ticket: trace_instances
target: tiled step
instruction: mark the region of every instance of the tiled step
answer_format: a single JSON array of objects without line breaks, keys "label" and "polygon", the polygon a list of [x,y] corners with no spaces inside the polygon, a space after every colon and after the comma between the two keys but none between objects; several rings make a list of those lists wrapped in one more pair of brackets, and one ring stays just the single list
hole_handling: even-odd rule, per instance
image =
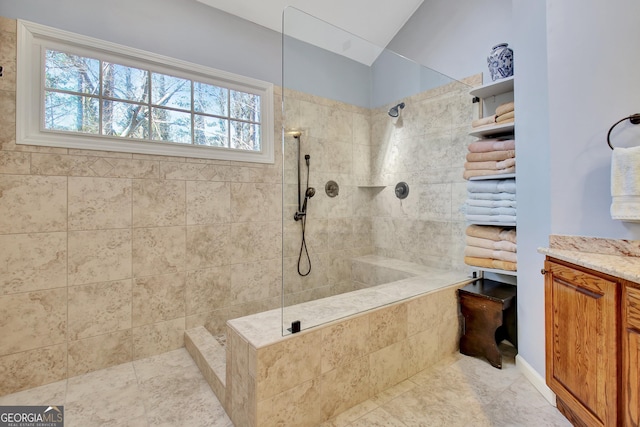
[{"label": "tiled step", "polygon": [[226,376],[226,350],[214,336],[204,327],[202,326],[185,331],[185,346],[214,392],[221,402],[225,402]]}]

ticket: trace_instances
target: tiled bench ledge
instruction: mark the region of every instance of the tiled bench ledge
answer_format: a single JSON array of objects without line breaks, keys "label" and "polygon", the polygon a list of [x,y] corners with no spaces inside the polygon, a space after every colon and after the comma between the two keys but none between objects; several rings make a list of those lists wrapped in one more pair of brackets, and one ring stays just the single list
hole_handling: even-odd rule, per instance
[{"label": "tiled bench ledge", "polygon": [[[317,326],[292,335],[282,336],[282,310],[273,310],[227,321],[226,374],[226,391],[221,400],[235,425],[257,427],[282,425],[315,426],[331,418],[428,367],[457,350],[459,337],[459,321],[456,290],[471,281],[462,273],[420,267],[421,271],[412,271],[413,277],[291,307],[284,311],[286,320],[301,320],[303,327]],[[384,259],[368,259],[372,262],[383,263]],[[322,320],[339,318],[328,323]]]}]

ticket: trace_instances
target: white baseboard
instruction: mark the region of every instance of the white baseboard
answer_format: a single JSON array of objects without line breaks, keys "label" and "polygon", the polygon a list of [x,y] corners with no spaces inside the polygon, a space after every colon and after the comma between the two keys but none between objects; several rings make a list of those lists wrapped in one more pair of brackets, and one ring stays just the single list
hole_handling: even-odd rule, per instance
[{"label": "white baseboard", "polygon": [[531,366],[526,360],[519,355],[516,355],[516,366],[520,371],[542,395],[551,405],[556,406],[556,395],[546,384],[545,378],[544,378],[535,370]]}]

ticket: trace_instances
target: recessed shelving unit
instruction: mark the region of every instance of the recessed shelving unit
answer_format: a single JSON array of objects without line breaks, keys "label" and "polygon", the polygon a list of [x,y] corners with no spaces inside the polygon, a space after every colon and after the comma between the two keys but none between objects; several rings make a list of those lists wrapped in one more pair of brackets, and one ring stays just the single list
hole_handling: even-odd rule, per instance
[{"label": "recessed shelving unit", "polygon": [[[485,102],[488,98],[495,97],[504,97],[514,90],[514,78],[513,76],[470,89],[469,94],[473,97],[480,98],[480,102]],[[470,129],[468,135],[479,138],[488,138],[513,135],[515,134],[515,122],[510,123],[490,125]],[[517,276],[517,271],[504,270],[470,265],[470,269],[485,273],[492,273],[509,276]],[[468,181],[496,180],[513,179],[517,176],[514,173],[499,174],[471,177]],[[485,226],[511,227],[516,228],[516,221],[507,223],[505,222],[491,222],[469,221],[470,224]],[[481,106],[486,106],[482,103]]]}]

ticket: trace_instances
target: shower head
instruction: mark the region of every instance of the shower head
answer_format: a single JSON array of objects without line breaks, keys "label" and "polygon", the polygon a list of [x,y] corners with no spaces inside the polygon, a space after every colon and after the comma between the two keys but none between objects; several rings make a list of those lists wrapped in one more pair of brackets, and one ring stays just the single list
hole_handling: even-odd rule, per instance
[{"label": "shower head", "polygon": [[315,195],[316,191],[315,188],[311,187],[308,187],[305,193],[305,198],[311,198]]},{"label": "shower head", "polygon": [[406,103],[402,102],[389,109],[388,114],[389,116],[394,117],[394,118],[399,116],[399,110],[404,108]]},{"label": "shower head", "polygon": [[307,201],[314,196],[316,192],[315,188],[311,187],[308,187],[305,193],[305,198],[302,206],[301,213],[306,216],[307,208]]},{"label": "shower head", "polygon": [[310,164],[310,156],[311,155],[307,154],[303,157],[305,158],[305,161],[307,168]]}]

